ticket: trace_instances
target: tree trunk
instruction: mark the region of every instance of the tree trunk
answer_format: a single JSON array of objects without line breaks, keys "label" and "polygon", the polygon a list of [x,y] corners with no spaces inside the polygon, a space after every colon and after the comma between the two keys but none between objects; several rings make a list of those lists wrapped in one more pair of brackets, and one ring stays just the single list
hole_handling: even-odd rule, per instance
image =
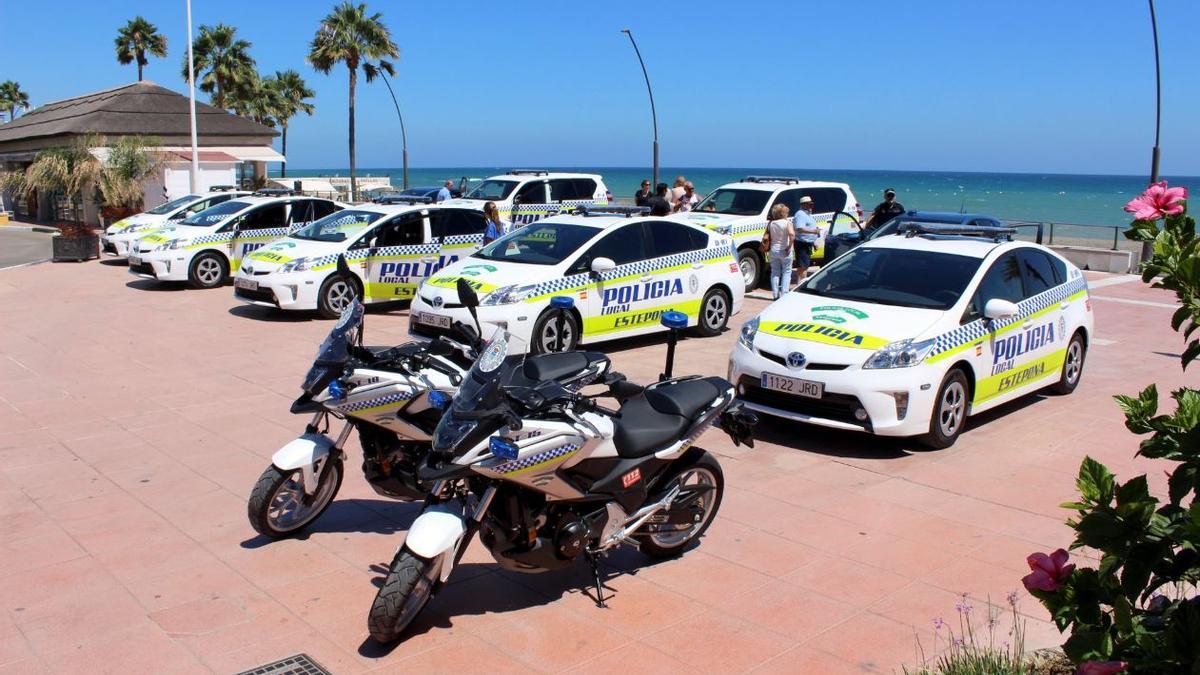
[{"label": "tree trunk", "polygon": [[138,72],[138,82],[141,82],[143,79],[143,63],[140,57],[137,62]]},{"label": "tree trunk", "polygon": [[287,125],[281,125],[282,129],[282,152],[285,161],[281,165],[281,178],[286,176],[286,169],[287,137]]},{"label": "tree trunk", "polygon": [[350,183],[350,202],[354,202],[357,192],[357,187],[355,170],[356,166],[355,139],[355,95],[357,75],[357,68],[351,68],[349,72],[349,161]]}]

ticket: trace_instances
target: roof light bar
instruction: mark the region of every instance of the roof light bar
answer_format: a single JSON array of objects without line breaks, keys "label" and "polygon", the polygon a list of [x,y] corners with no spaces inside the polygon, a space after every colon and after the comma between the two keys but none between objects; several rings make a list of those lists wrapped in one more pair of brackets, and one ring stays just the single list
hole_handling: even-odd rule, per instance
[{"label": "roof light bar", "polygon": [[800,177],[778,176],[761,176],[753,175],[745,177],[742,182],[755,183],[772,183],[795,184],[801,181]]},{"label": "roof light bar", "polygon": [[514,169],[506,172],[506,175],[520,175],[543,176],[547,176],[549,172],[545,170],[523,169]]},{"label": "roof light bar", "polygon": [[578,206],[576,210],[576,215],[589,216],[623,216],[627,218],[649,215],[651,208],[643,206],[631,206],[609,205],[607,206]]},{"label": "roof light bar", "polygon": [[996,241],[1006,240],[1011,241],[1016,233],[1016,228],[979,225],[966,225],[940,224],[916,222],[902,222],[897,229],[898,233],[911,237],[919,235],[928,235],[980,237],[992,239]]}]

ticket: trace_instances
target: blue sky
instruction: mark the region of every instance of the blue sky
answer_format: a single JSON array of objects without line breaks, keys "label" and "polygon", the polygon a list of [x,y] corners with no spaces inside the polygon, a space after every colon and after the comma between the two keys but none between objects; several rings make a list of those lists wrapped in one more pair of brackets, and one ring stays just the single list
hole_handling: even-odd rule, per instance
[{"label": "blue sky", "polygon": [[[405,2],[374,0],[402,51],[395,83],[408,126],[411,163],[425,167],[527,165],[628,166],[648,164],[651,135],[647,99],[636,57],[620,28],[633,29],[655,85],[664,166],[699,166],[1006,171],[1139,174],[1148,171],[1154,115],[1153,58],[1146,2],[1135,0],[882,1],[700,2],[673,5],[642,2]],[[136,69],[116,63],[112,43],[117,27],[140,12],[169,38],[169,58],[151,60],[145,77],[178,91],[187,91],[179,72],[185,41],[184,1],[2,0],[0,12],[4,41],[0,78],[18,80],[36,104],[134,81]],[[317,93],[315,117],[295,119],[289,131],[290,164],[298,169],[346,166],[347,79],[344,67],[327,76],[313,71],[304,60],[309,40],[331,1],[264,2],[193,0],[194,24],[229,22],[250,42],[261,72],[295,67]],[[1200,81],[1198,77],[1200,4],[1191,0],[1158,0],[1164,74],[1163,174],[1200,175]],[[391,101],[381,83],[366,85],[360,80],[358,103],[359,167],[400,166],[399,131]]]}]

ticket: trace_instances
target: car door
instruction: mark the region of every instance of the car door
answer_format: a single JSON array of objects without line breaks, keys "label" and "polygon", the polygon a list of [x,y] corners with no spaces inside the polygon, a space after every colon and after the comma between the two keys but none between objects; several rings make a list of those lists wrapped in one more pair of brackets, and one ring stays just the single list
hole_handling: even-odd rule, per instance
[{"label": "car door", "polygon": [[645,222],[650,250],[650,273],[655,285],[654,293],[665,291],[666,295],[657,296],[671,305],[667,308],[683,312],[688,315],[690,324],[698,320],[702,298],[715,281],[712,274],[697,253],[707,247],[709,235],[683,224],[664,220]]},{"label": "car door", "polygon": [[231,269],[239,268],[242,260],[250,253],[287,233],[287,203],[277,202],[258,207],[245,214],[237,224],[235,234],[231,242]]},{"label": "car door", "polygon": [[366,246],[366,281],[364,293],[368,302],[411,300],[421,282],[441,267],[437,253],[437,243],[431,241],[426,211],[411,211],[393,217],[378,225],[362,240]]},{"label": "car door", "polygon": [[436,221],[435,231],[439,246],[440,266],[445,266],[470,255],[481,248],[484,232],[486,228],[486,220],[482,212],[474,209],[450,208],[435,209],[430,213]]},{"label": "car door", "polygon": [[[1036,346],[1040,341],[1044,330],[1039,322],[1030,317],[1021,261],[1017,251],[1010,251],[1001,255],[984,273],[968,308],[968,314],[963,320],[980,321],[984,332],[984,339],[969,356],[973,361],[976,377],[972,407],[976,411],[991,407],[1015,396],[1023,389],[1022,373],[1030,362],[1036,358]],[[993,299],[1002,299],[1018,304],[1018,312],[1013,318],[994,320],[985,318],[984,312],[987,302]]]},{"label": "car door", "polygon": [[586,298],[580,299],[585,305],[583,333],[584,339],[607,339],[613,337],[637,334],[649,324],[656,324],[658,319],[650,308],[654,301],[647,293],[647,283],[654,281],[649,262],[651,255],[643,222],[638,222],[614,227],[589,247],[567,271],[567,275],[590,273],[592,260],[603,257],[613,260],[616,268],[600,275],[592,275],[592,282],[586,289]]},{"label": "car door", "polygon": [[1026,298],[1023,304],[1023,313],[1029,317],[1023,325],[1029,324],[1025,330],[1027,337],[1023,346],[1028,356],[1025,367],[1013,377],[1012,386],[1026,391],[1039,388],[1061,374],[1071,330],[1077,325],[1071,315],[1072,305],[1065,287],[1065,269],[1058,269],[1050,255],[1033,247],[1022,247],[1016,251],[1020,263]]},{"label": "car door", "polygon": [[550,208],[548,192],[548,181],[544,179],[535,179],[527,182],[519,188],[513,196],[510,220],[517,226],[528,224],[546,217]]}]

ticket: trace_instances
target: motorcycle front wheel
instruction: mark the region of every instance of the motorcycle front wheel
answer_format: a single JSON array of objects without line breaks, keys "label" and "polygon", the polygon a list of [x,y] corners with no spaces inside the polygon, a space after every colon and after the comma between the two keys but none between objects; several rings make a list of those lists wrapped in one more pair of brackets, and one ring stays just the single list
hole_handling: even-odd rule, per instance
[{"label": "motorcycle front wheel", "polygon": [[695,461],[677,468],[662,481],[663,490],[668,491],[678,484],[682,490],[674,502],[678,504],[694,495],[699,488],[703,493],[695,497],[695,504],[701,508],[701,516],[698,521],[677,526],[673,529],[665,529],[633,535],[639,543],[639,550],[653,558],[667,558],[681,555],[687,546],[700,537],[714,520],[722,499],[724,486],[723,473],[716,458],[706,451],[702,451],[700,457]]},{"label": "motorcycle front wheel", "polygon": [[303,478],[300,470],[285,471],[271,465],[262,474],[252,490],[248,503],[248,518],[255,531],[264,536],[275,539],[283,538],[298,532],[318,518],[329,507],[340,488],[343,476],[343,462],[339,456],[330,459],[313,496],[307,499],[303,487]]},{"label": "motorcycle front wheel", "polygon": [[437,579],[438,559],[429,560],[419,557],[405,549],[400,551],[393,560],[386,578],[373,601],[368,618],[368,627],[371,637],[378,642],[385,644],[397,639],[430,600]]}]

